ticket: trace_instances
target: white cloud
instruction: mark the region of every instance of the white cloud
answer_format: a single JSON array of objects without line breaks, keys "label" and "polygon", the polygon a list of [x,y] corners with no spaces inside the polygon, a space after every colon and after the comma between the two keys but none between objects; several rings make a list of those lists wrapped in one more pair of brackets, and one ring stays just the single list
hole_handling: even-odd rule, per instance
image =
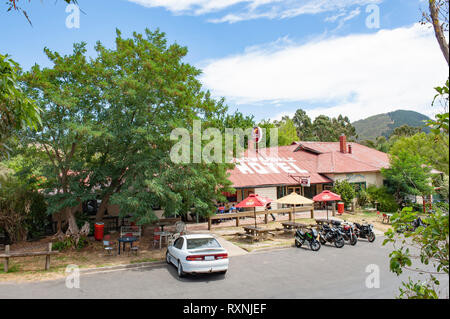
[{"label": "white cloud", "polygon": [[234,23],[239,21],[256,19],[261,18],[272,19],[281,18],[279,19],[290,18],[304,14],[316,14],[326,12],[330,12],[350,7],[382,2],[382,0],[279,0],[127,0],[147,7],[162,7],[176,14],[183,14],[200,15],[215,12],[220,12],[226,9],[231,11],[222,16],[209,19],[208,21],[216,23],[224,23],[222,22]]},{"label": "white cloud", "polygon": [[353,35],[315,40],[297,45],[285,40],[276,42],[276,48],[272,50],[270,45],[255,47],[241,54],[207,62],[203,67],[202,83],[216,95],[226,97],[230,104],[234,103],[238,105],[270,103],[274,101],[287,103],[298,102],[299,106],[307,104],[312,105],[325,105],[308,111],[311,117],[324,113],[332,117],[341,113],[349,116],[352,121],[372,115],[399,109],[409,109],[429,114],[434,113],[430,103],[434,95],[433,87],[442,84],[448,76],[448,69],[431,29],[415,23],[415,25],[391,30],[382,30],[372,34]]}]

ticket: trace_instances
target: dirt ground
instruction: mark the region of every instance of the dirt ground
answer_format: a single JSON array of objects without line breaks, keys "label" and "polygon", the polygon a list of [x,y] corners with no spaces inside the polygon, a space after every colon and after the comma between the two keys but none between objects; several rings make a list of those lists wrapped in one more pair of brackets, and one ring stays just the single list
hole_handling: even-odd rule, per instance
[{"label": "dirt ground", "polygon": [[[115,242],[113,252],[111,256],[104,250],[103,243],[90,238],[88,246],[80,250],[72,249],[61,252],[55,256],[51,256],[51,266],[49,271],[44,270],[46,256],[9,258],[9,272],[4,274],[3,263],[3,259],[0,259],[0,282],[5,281],[31,281],[38,280],[53,279],[64,276],[67,265],[73,264],[82,268],[94,268],[126,264],[164,260],[166,250],[164,246],[160,251],[159,247],[153,248],[152,236],[143,236],[139,244],[139,251],[137,255],[129,252],[129,244],[127,244],[125,253],[121,250],[121,255],[117,255],[117,240],[118,234],[113,234],[110,239]],[[15,244],[10,247],[11,252],[26,251],[46,251],[51,238],[46,238],[36,242],[27,242]]]}]

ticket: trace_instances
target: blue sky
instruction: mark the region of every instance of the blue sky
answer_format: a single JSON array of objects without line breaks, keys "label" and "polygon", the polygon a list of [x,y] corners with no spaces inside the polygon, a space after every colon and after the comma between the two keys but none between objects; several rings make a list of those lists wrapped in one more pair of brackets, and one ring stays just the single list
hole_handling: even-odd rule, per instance
[{"label": "blue sky", "polygon": [[[35,63],[45,66],[50,66],[42,50],[46,46],[61,53],[71,53],[73,42],[88,42],[89,54],[94,54],[93,46],[98,39],[106,46],[113,47],[116,27],[127,37],[134,31],[143,32],[145,28],[158,28],[167,33],[169,41],[188,46],[189,51],[186,61],[202,69],[201,82],[217,97],[225,96],[231,111],[238,109],[245,114],[253,114],[257,120],[291,115],[301,106],[313,117],[322,114],[333,116],[340,114],[347,115],[353,120],[398,109],[411,109],[430,115],[441,111],[430,106],[433,95],[433,87],[444,82],[448,73],[445,62],[430,29],[417,24],[421,16],[420,8],[427,8],[424,1],[414,0],[193,0],[79,0],[80,7],[85,13],[80,15],[80,28],[67,28],[65,22],[69,13],[65,13],[66,5],[62,0],[20,1],[22,6],[28,13],[33,23],[32,28],[19,12],[6,12],[6,4],[0,15],[0,52],[10,54],[26,71]],[[379,10],[379,28],[369,28],[365,21],[374,11],[366,12],[369,5],[376,5]]]}]

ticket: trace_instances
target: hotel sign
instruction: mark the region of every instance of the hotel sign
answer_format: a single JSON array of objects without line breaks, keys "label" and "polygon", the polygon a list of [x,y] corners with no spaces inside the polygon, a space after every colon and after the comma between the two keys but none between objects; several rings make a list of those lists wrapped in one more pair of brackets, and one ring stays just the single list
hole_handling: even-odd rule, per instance
[{"label": "hotel sign", "polygon": [[243,158],[239,158],[234,160],[236,164],[236,168],[243,174],[260,174],[264,175],[267,174],[299,174],[308,174],[308,171],[300,168],[296,165],[296,161],[291,157],[283,158],[285,157],[268,157],[264,158],[260,157],[245,157]]}]

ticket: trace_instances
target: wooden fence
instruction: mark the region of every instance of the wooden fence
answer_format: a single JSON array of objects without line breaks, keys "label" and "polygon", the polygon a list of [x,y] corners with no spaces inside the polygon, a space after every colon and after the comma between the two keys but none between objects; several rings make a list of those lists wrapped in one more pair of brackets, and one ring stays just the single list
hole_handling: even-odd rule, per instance
[{"label": "wooden fence", "polygon": [[[297,207],[287,208],[272,210],[256,211],[256,216],[261,215],[265,215],[265,224],[269,223],[268,222],[268,214],[289,214],[289,220],[292,221],[293,219],[293,215],[298,212],[302,212],[309,211],[311,214],[311,218],[314,218],[314,206],[303,206],[301,207]],[[227,213],[215,215],[208,218],[208,230],[211,230],[212,224],[212,220],[223,219],[230,219],[228,218],[236,219],[236,227],[239,227],[239,219],[242,217],[255,217],[255,212],[251,211],[244,211],[246,212],[232,213]]]}]

